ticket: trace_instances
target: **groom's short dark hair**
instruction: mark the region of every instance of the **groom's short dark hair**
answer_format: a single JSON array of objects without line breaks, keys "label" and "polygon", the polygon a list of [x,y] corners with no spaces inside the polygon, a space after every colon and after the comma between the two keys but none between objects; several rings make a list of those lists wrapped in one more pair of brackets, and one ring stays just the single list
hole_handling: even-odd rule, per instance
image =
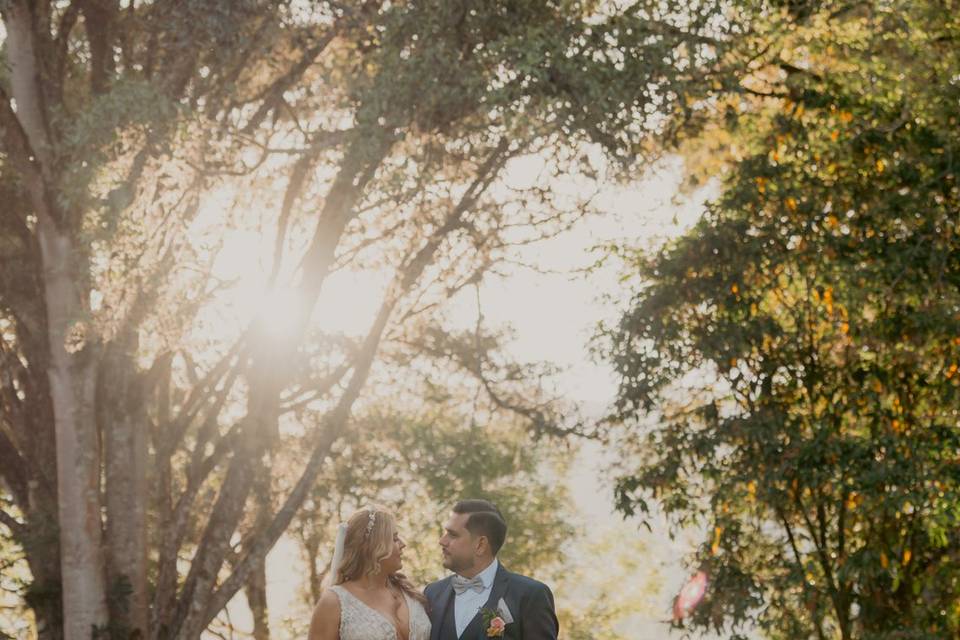
[{"label": "groom's short dark hair", "polygon": [[488,540],[494,555],[497,555],[505,540],[507,532],[507,524],[501,512],[492,502],[481,499],[466,499],[456,503],[453,508],[453,512],[459,514],[468,514],[466,525],[467,530],[472,534],[485,536]]}]

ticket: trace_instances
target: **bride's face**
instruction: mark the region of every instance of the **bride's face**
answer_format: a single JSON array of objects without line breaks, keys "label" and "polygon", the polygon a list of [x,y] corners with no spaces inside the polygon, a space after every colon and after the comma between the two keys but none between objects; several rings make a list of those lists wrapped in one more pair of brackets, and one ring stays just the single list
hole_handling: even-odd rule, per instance
[{"label": "bride's face", "polygon": [[381,562],[381,568],[385,573],[390,574],[400,571],[402,568],[402,552],[406,545],[398,532],[394,531],[393,538],[393,542],[391,554]]}]

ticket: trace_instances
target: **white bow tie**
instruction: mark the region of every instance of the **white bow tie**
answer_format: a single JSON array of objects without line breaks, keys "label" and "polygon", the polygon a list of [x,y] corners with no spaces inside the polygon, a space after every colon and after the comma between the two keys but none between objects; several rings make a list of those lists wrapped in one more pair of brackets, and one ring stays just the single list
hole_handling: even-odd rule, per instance
[{"label": "white bow tie", "polygon": [[465,578],[459,575],[454,575],[452,579],[453,588],[457,595],[460,595],[471,589],[480,594],[485,588],[484,582],[478,575],[473,578]]}]

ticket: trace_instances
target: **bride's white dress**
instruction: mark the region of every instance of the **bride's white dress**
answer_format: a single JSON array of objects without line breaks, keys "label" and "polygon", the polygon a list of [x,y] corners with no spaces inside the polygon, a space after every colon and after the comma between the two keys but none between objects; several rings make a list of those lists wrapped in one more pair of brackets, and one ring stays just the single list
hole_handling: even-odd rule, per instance
[{"label": "bride's white dress", "polygon": [[[340,640],[398,640],[397,630],[392,622],[382,613],[367,605],[340,585],[330,587],[338,596],[340,603]],[[404,594],[409,613],[409,640],[429,640],[431,624],[424,608],[419,602]]]}]

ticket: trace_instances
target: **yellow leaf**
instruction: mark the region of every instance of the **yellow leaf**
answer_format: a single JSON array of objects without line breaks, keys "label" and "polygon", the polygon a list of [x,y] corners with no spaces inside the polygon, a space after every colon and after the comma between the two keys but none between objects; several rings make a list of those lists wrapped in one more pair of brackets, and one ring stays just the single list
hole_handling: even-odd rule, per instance
[{"label": "yellow leaf", "polygon": [[833,130],[830,135],[832,141],[835,142],[838,140],[839,136],[840,135],[838,130]]},{"label": "yellow leaf", "polygon": [[833,215],[829,215],[826,220],[828,226],[832,229],[836,229],[839,225],[839,221],[837,217]]},{"label": "yellow leaf", "polygon": [[845,322],[841,323],[841,331],[844,335],[849,333],[849,324],[848,322]]},{"label": "yellow leaf", "polygon": [[951,364],[945,375],[947,379],[950,379],[956,373],[958,369],[958,364],[956,363],[952,363],[954,364]]},{"label": "yellow leaf", "polygon": [[902,562],[903,566],[905,566],[909,563],[912,556],[912,553],[910,549],[905,549],[903,553],[903,557]]},{"label": "yellow leaf", "polygon": [[737,294],[739,290],[738,285],[736,284],[732,284],[730,289],[733,294]]},{"label": "yellow leaf", "polygon": [[880,561],[882,568],[887,569],[889,565],[889,560],[885,552],[881,552],[880,557]]},{"label": "yellow leaf", "polygon": [[795,212],[797,209],[797,203],[796,199],[792,197],[788,197],[785,202],[786,206],[791,212]]},{"label": "yellow leaf", "polygon": [[883,160],[879,158],[876,162],[876,168],[878,172],[883,172],[885,168],[885,164]]},{"label": "yellow leaf", "polygon": [[853,114],[848,111],[844,111],[840,113],[840,118],[842,122],[847,123],[851,122],[853,119]]}]

